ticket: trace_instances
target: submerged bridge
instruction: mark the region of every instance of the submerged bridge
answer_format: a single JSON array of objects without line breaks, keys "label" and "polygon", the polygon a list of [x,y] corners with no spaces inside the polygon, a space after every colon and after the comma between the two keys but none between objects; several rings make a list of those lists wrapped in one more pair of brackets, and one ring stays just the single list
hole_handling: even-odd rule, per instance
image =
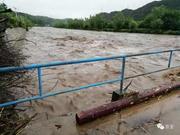
[{"label": "submerged bridge", "polygon": [[[5,73],[15,72],[20,71],[27,71],[36,69],[37,70],[38,80],[38,95],[29,97],[23,98],[13,101],[6,102],[4,103],[0,103],[0,107],[4,107],[21,103],[30,101],[35,100],[43,99],[48,97],[66,93],[78,91],[86,89],[92,87],[100,86],[102,85],[120,82],[120,88],[119,92],[120,94],[125,93],[123,83],[124,85],[124,80],[125,80],[151,74],[167,70],[180,67],[180,65],[174,66],[172,66],[173,53],[178,52],[179,54],[180,49],[172,49],[170,50],[158,51],[142,53],[136,54],[124,55],[108,57],[99,57],[87,59],[83,59],[70,61],[66,61],[52,62],[45,64],[33,64],[25,66],[17,67],[4,67],[0,68],[0,74]],[[42,79],[42,69],[44,68],[48,68],[57,66],[68,65],[78,64],[85,63],[97,62],[104,61],[110,61],[112,60],[118,60],[122,62],[120,72],[120,74],[118,78],[112,80],[108,80],[101,82],[90,84],[83,86],[65,89],[62,89],[45,93],[43,92]],[[152,55],[156,55],[157,54],[168,54],[167,66],[161,69],[145,73],[132,76],[125,76],[126,64],[126,62],[128,58],[144,56]]]}]

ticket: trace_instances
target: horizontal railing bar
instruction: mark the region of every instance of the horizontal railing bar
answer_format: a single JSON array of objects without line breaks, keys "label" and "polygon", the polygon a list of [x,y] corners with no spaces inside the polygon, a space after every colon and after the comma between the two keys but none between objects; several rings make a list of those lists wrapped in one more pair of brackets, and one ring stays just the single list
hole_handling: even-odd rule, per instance
[{"label": "horizontal railing bar", "polygon": [[116,59],[127,57],[133,57],[137,56],[150,55],[154,54],[165,53],[173,51],[180,51],[180,49],[173,49],[171,50],[161,51],[157,51],[145,53],[134,54],[124,55],[117,56],[107,57],[100,57],[96,58],[84,59],[79,60],[67,61],[53,62],[45,64],[32,64],[27,66],[15,67],[4,67],[0,68],[0,72],[10,72],[22,70],[31,70],[37,68],[45,67],[49,67],[63,65],[69,65],[74,64],[87,63],[99,61],[111,60]]},{"label": "horizontal railing bar", "polygon": [[0,107],[9,106],[7,105],[12,105],[25,102],[33,100],[42,99],[47,97],[54,96],[61,94],[69,93],[70,92],[79,91],[83,89],[88,89],[86,88],[101,86],[107,84],[116,83],[114,82],[118,82],[122,79],[113,79],[115,80],[110,80],[97,83],[91,84],[85,86],[77,87],[69,89],[61,90],[49,93],[44,94],[41,96],[36,96],[28,98],[16,100],[17,101],[12,101],[5,103],[0,104]]},{"label": "horizontal railing bar", "polygon": [[126,80],[138,77],[147,75],[159,72],[165,71],[170,69],[174,69],[175,68],[180,67],[180,65],[178,66],[167,68],[162,69],[150,72],[137,75],[133,76],[125,77],[124,81],[125,80]]},{"label": "horizontal railing bar", "polygon": [[166,68],[159,70],[150,72],[137,75],[133,76],[127,77],[124,79],[126,80],[138,77],[147,75],[159,72],[164,71],[169,69],[170,68]]},{"label": "horizontal railing bar", "polygon": [[26,102],[34,100],[42,99],[44,97],[37,96],[33,96],[35,97],[32,97],[21,99],[14,101],[12,101],[0,104],[0,107],[4,107],[17,104]]},{"label": "horizontal railing bar", "polygon": [[27,66],[15,67],[6,67],[0,68],[0,72],[10,72],[22,70],[31,70],[36,68],[49,67],[63,65],[69,65],[74,64],[87,63],[99,61],[113,60],[114,59],[120,58],[123,56],[113,56],[111,57],[106,57],[102,58],[102,57],[95,58],[85,59],[70,61],[63,61],[55,62],[51,62],[47,64],[32,64]]},{"label": "horizontal railing bar", "polygon": [[[117,79],[109,80],[105,81],[92,84],[91,84],[84,86],[77,87],[68,89],[61,90],[49,93],[44,94],[41,96],[36,96],[23,99],[15,100],[17,101],[12,101],[5,103],[0,104],[0,107],[3,107],[16,104],[26,102],[28,101],[41,99],[52,96],[55,96],[60,94],[64,94],[66,93],[78,91],[92,87],[102,86],[102,85],[114,83],[121,81],[121,78],[119,78]],[[173,67],[159,70],[150,72],[148,73],[138,75],[130,77],[127,77],[123,80],[126,80],[137,77],[146,75],[154,73],[163,71],[174,68],[180,67],[180,66],[175,66],[177,67]]]},{"label": "horizontal railing bar", "polygon": [[[151,55],[158,54],[171,52],[173,50],[166,50],[164,51],[159,51],[149,52],[145,53],[133,54],[126,55],[126,57],[133,57],[140,56]],[[180,52],[180,49],[179,50]]]},{"label": "horizontal railing bar", "polygon": [[82,86],[70,89],[64,90],[63,90],[61,94],[75,91],[85,89],[92,87],[103,86],[101,85],[109,84],[121,81],[121,78],[116,79],[110,80],[109,80],[96,83],[87,85],[86,86]]},{"label": "horizontal railing bar", "polygon": [[180,51],[180,49],[173,49],[169,51],[177,52],[175,51]]}]

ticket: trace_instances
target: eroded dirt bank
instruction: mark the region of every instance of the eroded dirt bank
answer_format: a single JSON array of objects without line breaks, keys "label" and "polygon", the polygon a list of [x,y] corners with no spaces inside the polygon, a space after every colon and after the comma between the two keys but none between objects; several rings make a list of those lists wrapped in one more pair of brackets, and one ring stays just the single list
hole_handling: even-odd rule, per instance
[{"label": "eroded dirt bank", "polygon": [[[79,111],[103,104],[111,101],[111,92],[119,88],[119,84],[117,83],[95,88],[90,88],[84,91],[73,93],[60,95],[53,97],[47,98],[43,100],[25,104],[24,106],[29,106],[26,113],[31,115],[38,112],[38,117],[24,130],[23,134],[34,135],[54,135],[59,134],[70,135],[87,134],[91,135],[96,134],[118,134],[122,133],[131,134],[142,134],[148,132],[139,129],[132,132],[131,129],[138,126],[137,120],[140,121],[139,125],[158,116],[161,112],[161,116],[165,116],[165,112],[159,110],[159,107],[164,108],[169,100],[173,101],[172,104],[176,103],[172,108],[168,108],[169,112],[176,108],[176,115],[179,111],[180,107],[177,107],[179,103],[178,93],[170,96],[168,100],[163,100],[162,103],[154,103],[158,104],[154,110],[156,113],[147,119],[146,113],[142,113],[149,107],[149,112],[151,115],[151,109],[154,105],[149,105],[142,106],[137,109],[136,107],[124,112],[115,114],[107,118],[98,120],[97,123],[88,124],[82,127],[78,127],[75,123],[74,114]],[[133,54],[141,52],[164,50],[180,47],[180,36],[174,36],[160,35],[140,34],[118,33],[71,30],[58,29],[46,27],[47,28],[34,27],[26,35],[27,39],[34,42],[26,42],[24,48],[24,53],[30,57],[27,60],[26,64],[35,63],[44,63],[54,61],[77,60],[75,59],[111,56],[125,54]],[[55,67],[43,70],[43,89],[45,93],[50,91],[72,87],[85,85],[94,82],[117,78],[120,74],[121,63],[118,59],[112,61],[108,61],[93,63]],[[151,71],[162,68],[167,67],[168,54],[138,57],[128,59],[126,66],[126,76],[130,76]],[[136,90],[141,90],[148,88],[164,83],[172,81],[180,81],[180,72],[179,68],[174,70],[137,78],[132,80],[132,84],[129,89],[129,91]],[[34,77],[32,81],[28,84],[30,93],[33,94],[37,94],[37,79],[33,73]],[[174,53],[172,66],[180,65],[180,53]],[[118,127],[119,123],[124,120],[130,120],[128,126]],[[148,129],[153,129],[149,132],[154,132],[154,128],[148,126]],[[168,114],[174,118],[179,116]],[[127,114],[132,113],[132,118]],[[125,85],[131,81],[127,80]],[[177,122],[174,124],[178,127]],[[131,125],[134,121],[135,125]],[[118,117],[121,115],[125,117]]]}]

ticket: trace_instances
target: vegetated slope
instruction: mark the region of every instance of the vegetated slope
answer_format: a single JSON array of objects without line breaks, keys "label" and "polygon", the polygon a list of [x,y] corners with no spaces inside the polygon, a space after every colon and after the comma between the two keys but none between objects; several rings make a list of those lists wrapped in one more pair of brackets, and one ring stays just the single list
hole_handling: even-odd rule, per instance
[{"label": "vegetated slope", "polygon": [[51,26],[52,24],[56,19],[50,18],[51,17],[40,16],[36,16],[24,13],[18,13],[19,15],[25,17],[31,21],[31,23],[32,21],[34,25],[39,26]]},{"label": "vegetated slope", "polygon": [[[151,12],[153,8],[158,7],[163,5],[164,6],[172,9],[176,9],[179,10],[180,8],[180,0],[163,0],[161,1],[154,1],[143,6],[135,10],[127,9],[122,10],[121,12],[122,12],[125,16],[129,16],[137,20],[141,20],[142,19]],[[105,17],[109,19],[112,19],[114,15],[115,16],[118,12],[119,14],[120,11],[114,11],[110,13],[101,13],[98,15],[103,15],[101,16]]]},{"label": "vegetated slope", "polygon": [[153,8],[158,7],[163,5],[164,6],[172,9],[176,9],[179,10],[180,8],[180,0],[164,0],[160,1],[155,1],[148,4],[135,10],[126,9],[122,11],[124,15],[132,17],[135,19],[141,19],[145,17],[146,15],[150,13]]},{"label": "vegetated slope", "polygon": [[[53,26],[53,24],[57,21],[66,21],[69,19],[56,19],[44,16],[40,16],[32,15],[25,13],[12,11],[11,9],[8,9],[7,5],[3,3],[0,3],[0,13],[4,13],[3,15],[9,18],[10,22],[10,27],[22,27],[27,28],[25,27],[40,26]],[[10,11],[12,12],[7,13],[5,12]]]},{"label": "vegetated slope", "polygon": [[[136,20],[140,20],[144,18],[144,17],[150,13],[153,8],[158,7],[164,5],[166,7],[173,9],[180,9],[180,0],[163,0],[161,1],[154,1],[143,6],[135,10],[127,9],[125,9],[121,11],[115,11],[108,13],[105,12],[97,14],[101,16],[102,16],[110,20],[116,15],[120,12],[121,12],[126,16],[128,16],[134,18]],[[19,15],[24,17],[30,20],[34,25],[39,26],[51,26],[57,21],[67,21],[67,19],[56,19],[48,17],[42,16],[37,16],[31,15],[24,13],[18,13]],[[1,6],[0,8],[1,10]]]}]

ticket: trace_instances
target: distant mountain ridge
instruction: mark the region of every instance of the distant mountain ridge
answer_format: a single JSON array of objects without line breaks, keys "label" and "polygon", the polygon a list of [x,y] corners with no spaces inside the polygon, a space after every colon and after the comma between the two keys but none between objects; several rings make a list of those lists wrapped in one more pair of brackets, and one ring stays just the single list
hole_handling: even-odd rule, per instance
[{"label": "distant mountain ridge", "polygon": [[[121,12],[126,16],[128,16],[134,18],[136,20],[140,20],[142,19],[151,12],[153,8],[158,7],[163,5],[164,6],[169,8],[174,9],[180,10],[180,0],[162,0],[160,1],[154,1],[143,6],[135,10],[129,9],[125,9],[121,11],[115,11],[108,13],[105,12],[97,14],[98,15],[102,16],[110,20],[111,19],[117,14],[120,12]],[[22,16],[23,16],[32,21],[35,25],[40,26],[52,26],[54,22],[59,20],[62,21],[66,21],[69,19],[56,19],[44,16],[36,16],[24,13],[17,13]],[[1,10],[1,6],[0,8]]]},{"label": "distant mountain ridge", "polygon": [[147,14],[151,12],[152,9],[156,7],[163,6],[173,9],[175,9],[180,10],[180,0],[164,0],[160,1],[154,1],[143,6],[135,10],[127,9],[125,9],[121,11],[125,16],[129,16],[137,20],[143,19]]},{"label": "distant mountain ridge", "polygon": [[18,15],[26,17],[28,19],[34,23],[34,25],[41,26],[49,26],[47,25],[51,26],[56,19],[50,18],[51,17],[41,16],[36,16],[24,13],[19,12]]},{"label": "distant mountain ridge", "polygon": [[[174,9],[180,10],[180,0],[163,0],[161,1],[154,1],[143,6],[135,10],[129,9],[125,9],[121,11],[113,11],[109,13],[104,12],[102,13],[97,14],[101,16],[102,16],[108,19],[112,19],[117,13],[121,12],[126,16],[128,16],[134,18],[135,20],[139,20],[143,19],[146,15],[150,13],[153,8],[158,7],[163,5],[163,6]],[[37,26],[38,25],[42,25],[45,26],[50,25],[56,20],[68,20],[66,19],[56,19],[48,17],[42,16],[35,16],[23,13],[19,13],[24,16],[25,16],[31,20],[36,23],[37,21]],[[42,24],[38,24],[40,21],[41,23]]]},{"label": "distant mountain ridge", "polygon": [[161,6],[165,6],[165,7],[173,9],[180,10],[180,0],[164,0],[160,1],[154,1],[143,6],[135,10],[129,9],[125,9],[121,11],[115,11],[108,13],[102,12],[104,13],[99,13],[98,15],[102,16],[108,19],[112,19],[114,15],[115,16],[117,13],[121,12],[126,16],[128,16],[134,18],[136,20],[140,20],[142,19],[151,12],[153,8]]}]

